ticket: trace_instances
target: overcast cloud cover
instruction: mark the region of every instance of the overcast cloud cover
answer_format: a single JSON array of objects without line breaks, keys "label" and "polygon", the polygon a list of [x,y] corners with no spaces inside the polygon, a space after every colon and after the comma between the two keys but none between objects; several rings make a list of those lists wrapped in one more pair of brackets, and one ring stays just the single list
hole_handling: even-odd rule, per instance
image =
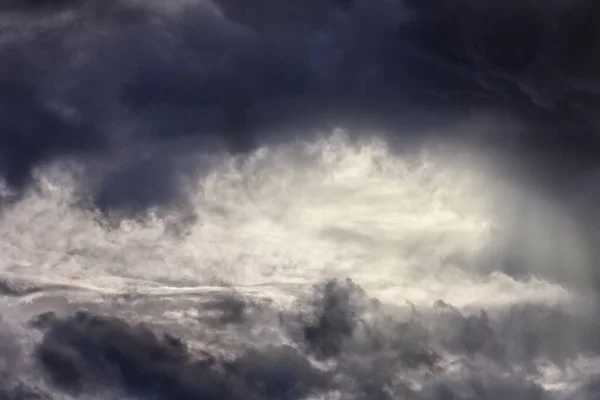
[{"label": "overcast cloud cover", "polygon": [[241,399],[590,400],[600,397],[600,323],[597,306],[600,139],[600,3],[592,0],[253,0],[0,0],[0,277],[0,399]]}]

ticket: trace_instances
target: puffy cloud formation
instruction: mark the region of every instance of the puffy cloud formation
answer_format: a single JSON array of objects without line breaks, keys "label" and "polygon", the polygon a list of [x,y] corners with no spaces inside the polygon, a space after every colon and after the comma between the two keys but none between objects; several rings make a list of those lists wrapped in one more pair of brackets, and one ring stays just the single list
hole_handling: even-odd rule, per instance
[{"label": "puffy cloud formation", "polygon": [[[2,363],[11,367],[2,374],[2,397],[9,399],[52,399],[67,395],[83,399],[98,393],[101,397],[208,399],[302,399],[329,394],[351,399],[392,399],[401,398],[425,400],[493,398],[554,399],[590,399],[598,393],[594,380],[582,379],[576,391],[543,389],[535,377],[541,377],[545,368],[566,368],[582,355],[597,358],[600,348],[596,335],[598,324],[589,314],[545,305],[520,305],[497,310],[466,312],[440,301],[430,309],[390,308],[371,298],[354,282],[333,280],[316,285],[311,296],[299,299],[289,309],[277,311],[266,303],[258,306],[240,297],[218,296],[198,309],[200,313],[198,328],[178,337],[154,325],[99,312],[79,311],[60,315],[48,312],[35,316],[25,327],[15,328],[14,321],[3,324]],[[263,318],[216,321],[207,315],[215,304],[224,316],[246,301],[250,308],[258,307]],[[228,346],[226,337],[234,326],[239,336],[252,335],[243,347]],[[251,331],[266,326],[268,320],[268,328],[282,333],[276,341],[265,332],[257,335]],[[26,330],[33,339],[38,331],[42,333],[31,348],[20,339]],[[198,345],[198,341],[209,330],[218,343]]]},{"label": "puffy cloud formation", "polygon": [[[0,193],[5,261],[0,279],[0,399],[124,398],[129,399],[346,399],[477,400],[481,399],[590,400],[598,398],[599,323],[595,301],[583,304],[570,281],[595,289],[597,252],[598,84],[600,65],[600,8],[597,1],[437,0],[256,0],[103,0],[9,1],[0,4]],[[262,215],[240,205],[254,195],[264,198],[281,196],[276,181],[245,192],[239,188],[270,179],[270,171],[303,166],[270,161],[254,151],[316,136],[339,126],[352,136],[384,134],[392,153],[363,148],[356,152],[373,152],[360,182],[417,198],[397,220],[414,230],[405,235],[391,235],[381,216],[398,206],[378,192],[378,204],[366,193],[348,190],[356,157],[342,160],[330,178],[343,181],[320,196],[338,195],[334,201],[354,200],[345,211],[358,213],[349,226],[306,224],[284,236],[291,223],[306,223],[284,209],[291,204],[313,219],[331,212],[332,204],[309,203],[322,212],[318,216],[288,199]],[[370,269],[368,250],[386,252],[387,265],[394,256],[439,263],[409,270],[404,279],[429,272],[431,285],[496,283],[492,297],[509,286],[556,295],[544,302],[504,296],[497,306],[452,305],[440,300],[432,305],[406,306],[375,299],[365,285],[338,277],[316,285],[308,296],[291,289],[304,271],[303,285],[313,281],[315,264],[305,271],[297,253],[314,251],[315,258],[342,244],[350,256],[332,250],[324,268],[343,258],[343,273],[358,259]],[[495,203],[515,220],[487,266],[475,265],[469,240],[484,233],[479,218],[468,219],[470,200],[450,195],[460,177],[413,172],[428,165],[384,163],[397,152],[408,158],[413,148],[437,140],[472,148],[493,160],[518,187],[526,187],[532,207],[513,213],[510,195]],[[283,282],[277,282],[278,264],[270,275],[294,301],[284,302],[265,287],[249,284],[237,294],[223,293],[222,285],[194,277],[213,268],[241,268],[251,262],[272,263],[299,263]],[[269,254],[269,260],[244,260],[241,248],[262,240],[280,244],[283,237],[301,236],[293,255]],[[225,240],[201,250],[232,253],[217,265],[189,266],[200,259],[193,240]],[[368,206],[386,208],[363,236]],[[312,174],[279,176],[286,184],[323,175],[316,167]],[[430,221],[423,211],[451,197]],[[184,241],[189,225],[202,226],[194,238]],[[415,173],[402,189],[391,181]],[[137,224],[129,219],[141,214],[154,220]],[[198,190],[197,204],[191,206],[189,190]],[[565,284],[544,292],[550,284],[543,278]],[[53,182],[54,168],[68,170]],[[298,186],[311,194],[319,184]],[[206,288],[180,289],[191,282]],[[173,267],[181,274],[159,271]],[[284,149],[272,157],[286,158]]]}]

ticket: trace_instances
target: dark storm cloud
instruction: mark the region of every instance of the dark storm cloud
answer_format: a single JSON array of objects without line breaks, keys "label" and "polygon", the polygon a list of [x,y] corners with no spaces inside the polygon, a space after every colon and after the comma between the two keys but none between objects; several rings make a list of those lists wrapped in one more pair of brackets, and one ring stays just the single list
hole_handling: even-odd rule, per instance
[{"label": "dark storm cloud", "polygon": [[[487,139],[495,146],[527,155],[526,166],[544,170],[560,166],[565,176],[589,167],[598,148],[595,117],[598,98],[592,85],[600,65],[598,29],[594,23],[600,13],[596,1],[546,3],[499,1],[350,1],[248,2],[232,1],[164,2],[37,1],[5,3],[0,34],[0,106],[0,172],[17,192],[27,185],[35,166],[67,157],[79,159],[109,154],[127,160],[107,173],[95,171],[93,188],[86,192],[104,210],[138,211],[180,198],[178,159],[191,149],[213,149],[218,142],[233,152],[247,152],[263,140],[289,140],[289,136],[315,127],[388,128],[399,135],[403,128],[415,124],[429,128],[469,117],[473,108],[520,120],[528,131],[516,142],[510,139],[514,132],[504,132]],[[139,156],[141,147],[156,154],[149,159]],[[163,149],[175,140],[179,145]]]},{"label": "dark storm cloud", "polygon": [[[600,14],[599,2],[594,1],[541,2],[535,0],[519,1],[503,1],[491,0],[483,2],[460,0],[448,2],[435,0],[416,1],[406,0],[417,16],[413,22],[401,26],[398,35],[445,61],[472,71],[477,86],[472,89],[478,95],[463,99],[467,102],[475,102],[491,110],[506,110],[508,117],[517,117],[524,125],[524,132],[511,150],[519,153],[524,164],[552,177],[544,179],[545,185],[552,179],[560,185],[592,166],[597,167],[596,158],[592,155],[600,145],[597,114],[599,96],[596,83],[600,77],[600,30],[595,22]],[[504,132],[505,142],[509,142],[509,132]]]},{"label": "dark storm cloud", "polygon": [[64,390],[76,394],[96,389],[121,387],[126,393],[137,396],[165,399],[171,398],[186,399],[299,399],[314,390],[321,389],[327,384],[326,374],[317,371],[298,351],[288,347],[284,347],[250,350],[233,361],[224,361],[208,355],[204,359],[193,356],[182,341],[170,335],[159,336],[150,330],[141,326],[133,326],[119,319],[92,315],[85,312],[79,312],[72,316],[62,319],[45,318],[44,325],[49,329],[38,349],[37,356],[53,383]]}]

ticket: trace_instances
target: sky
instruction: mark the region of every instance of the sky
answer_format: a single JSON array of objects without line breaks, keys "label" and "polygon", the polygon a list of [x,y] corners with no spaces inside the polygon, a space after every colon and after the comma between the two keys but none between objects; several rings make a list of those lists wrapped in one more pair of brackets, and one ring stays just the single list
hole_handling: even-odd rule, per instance
[{"label": "sky", "polygon": [[600,352],[597,315],[600,152],[600,2],[589,0],[198,0],[0,0],[0,252],[0,337],[0,399],[116,398],[147,399],[361,399],[468,400],[483,399],[590,400],[599,396]]}]

